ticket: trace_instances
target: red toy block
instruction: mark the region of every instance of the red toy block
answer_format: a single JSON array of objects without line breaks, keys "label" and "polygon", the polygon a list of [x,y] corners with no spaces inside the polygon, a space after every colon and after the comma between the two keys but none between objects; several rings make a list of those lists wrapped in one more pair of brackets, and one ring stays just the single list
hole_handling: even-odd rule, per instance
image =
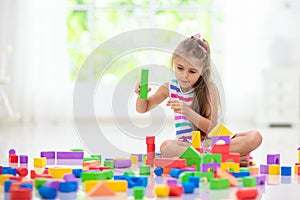
[{"label": "red toy block", "polygon": [[19,182],[22,181],[23,177],[18,176],[20,177],[16,176],[12,176],[8,178],[10,179],[8,180],[14,180]]},{"label": "red toy block", "polygon": [[10,154],[9,157],[9,163],[18,163],[18,155],[14,154]]},{"label": "red toy block", "polygon": [[28,169],[26,168],[21,167],[17,168],[17,174],[21,177],[26,177],[28,174]]},{"label": "red toy block", "polygon": [[204,153],[204,152],[203,148],[194,148],[200,153]]},{"label": "red toy block", "polygon": [[153,152],[149,153],[147,153],[147,159],[153,160],[155,157],[155,153]]},{"label": "red toy block", "polygon": [[181,196],[183,192],[183,189],[181,185],[170,185],[169,188],[169,196]]},{"label": "red toy block", "polygon": [[154,164],[156,167],[167,168],[184,168],[188,165],[186,165],[186,161],[185,159],[175,158],[155,158],[154,160]]},{"label": "red toy block", "polygon": [[40,178],[52,178],[52,176],[50,175],[48,175],[48,171],[46,172],[45,173],[46,169],[43,174],[39,175],[41,174],[36,174],[34,170],[31,170],[30,173],[30,177],[31,179]]},{"label": "red toy block", "polygon": [[2,166],[0,166],[0,176],[2,173]]},{"label": "red toy block", "polygon": [[243,199],[256,199],[259,193],[257,188],[244,188],[242,189],[238,189],[236,193],[237,198],[242,200]]},{"label": "red toy block", "polygon": [[[110,166],[100,166],[102,167],[98,167],[98,168],[100,171],[112,169],[111,168]],[[89,169],[91,169],[90,167]]]},{"label": "red toy block", "polygon": [[146,165],[148,165],[152,167],[154,166],[154,159],[148,159],[147,157],[146,161]]},{"label": "red toy block", "polygon": [[230,145],[228,144],[223,144],[221,145],[214,145],[211,150],[211,153],[218,154],[229,154],[230,152]]},{"label": "red toy block", "polygon": [[14,189],[10,190],[10,200],[28,200],[32,199],[32,190],[28,188],[17,188],[19,189]]},{"label": "red toy block", "polygon": [[222,154],[222,162],[232,162],[232,161],[236,163],[240,163],[240,154],[238,153],[231,153],[229,154]]},{"label": "red toy block", "polygon": [[146,143],[147,145],[151,144],[155,144],[155,136],[146,136]]},{"label": "red toy block", "polygon": [[148,144],[147,146],[147,150],[148,154],[150,152],[155,152],[155,144]]}]

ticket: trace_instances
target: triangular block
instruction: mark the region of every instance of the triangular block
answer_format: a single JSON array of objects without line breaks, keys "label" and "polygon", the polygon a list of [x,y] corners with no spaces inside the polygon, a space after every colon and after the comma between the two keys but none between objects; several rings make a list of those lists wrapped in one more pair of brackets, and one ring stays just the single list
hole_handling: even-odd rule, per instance
[{"label": "triangular block", "polygon": [[212,129],[208,135],[209,137],[216,136],[229,136],[233,134],[222,124],[219,124],[217,125]]},{"label": "triangular block", "polygon": [[104,182],[100,182],[98,183],[88,192],[88,196],[92,197],[99,196],[114,196],[115,194],[115,192],[111,190],[111,188]]}]

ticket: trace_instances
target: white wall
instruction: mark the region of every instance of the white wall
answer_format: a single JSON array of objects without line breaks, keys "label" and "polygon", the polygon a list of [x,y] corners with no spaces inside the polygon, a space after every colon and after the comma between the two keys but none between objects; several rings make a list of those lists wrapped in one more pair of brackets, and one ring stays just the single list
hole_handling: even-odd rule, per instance
[{"label": "white wall", "polygon": [[257,122],[259,117],[262,81],[261,73],[262,69],[277,67],[286,67],[295,66],[300,67],[300,57],[298,56],[300,51],[300,28],[299,24],[300,12],[300,2],[295,0],[267,0],[263,1],[255,0],[247,1],[233,0],[229,0],[226,9],[226,30],[225,67],[223,76],[223,80],[226,97],[226,118],[228,122],[238,121],[249,122]]}]

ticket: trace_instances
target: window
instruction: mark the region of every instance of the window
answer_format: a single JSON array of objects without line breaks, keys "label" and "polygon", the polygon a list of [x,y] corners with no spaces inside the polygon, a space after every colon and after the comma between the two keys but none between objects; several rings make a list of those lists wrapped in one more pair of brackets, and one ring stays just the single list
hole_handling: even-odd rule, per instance
[{"label": "window", "polygon": [[[190,35],[197,33],[201,33],[209,42],[212,38],[219,43],[217,45],[211,44],[215,59],[222,61],[222,36],[224,16],[221,7],[211,0],[104,0],[68,0],[68,50],[71,62],[72,71],[71,76],[72,80],[76,80],[76,75],[82,64],[90,53],[100,44],[113,36],[126,31],[139,28],[162,28],[176,31],[183,34]],[[115,77],[122,76],[123,73],[136,67],[139,63],[139,59],[143,59],[144,54],[140,52],[136,52],[137,56],[132,57],[128,56],[121,58],[122,62],[122,68],[114,69],[113,66],[107,75],[111,77]],[[101,62],[99,59],[99,63],[90,63],[88,72],[83,76],[79,78],[83,81],[92,81],[96,79],[95,74],[99,73],[99,65]],[[159,59],[162,59],[163,64],[167,64],[169,60],[168,56],[162,54]],[[106,53],[97,49],[94,55]]]}]

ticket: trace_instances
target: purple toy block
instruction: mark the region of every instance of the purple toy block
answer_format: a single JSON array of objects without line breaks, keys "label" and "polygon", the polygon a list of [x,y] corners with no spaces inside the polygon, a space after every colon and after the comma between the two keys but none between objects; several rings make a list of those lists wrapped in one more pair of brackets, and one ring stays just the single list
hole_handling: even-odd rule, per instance
[{"label": "purple toy block", "polygon": [[266,181],[266,175],[254,175],[254,176],[256,179],[256,184],[259,185],[265,185]]},{"label": "purple toy block", "polygon": [[275,164],[280,165],[280,154],[267,154],[267,164]]},{"label": "purple toy block", "polygon": [[57,190],[59,189],[59,183],[62,181],[49,181],[47,182],[46,182],[45,186],[47,186],[53,188]]},{"label": "purple toy block", "polygon": [[133,156],[137,156],[138,158],[138,162],[142,162],[142,159],[143,155],[141,154],[130,154]]},{"label": "purple toy block", "polygon": [[78,181],[77,180],[74,174],[66,174],[63,176],[63,180],[67,181],[68,182],[76,181],[74,182]]},{"label": "purple toy block", "polygon": [[269,167],[270,166],[261,164],[260,167],[260,174],[268,174],[269,168]]},{"label": "purple toy block", "polygon": [[212,147],[214,145],[219,141],[220,141],[220,140],[225,142],[225,144],[230,144],[230,136],[214,136],[210,139],[212,139],[211,142]]},{"label": "purple toy block", "polygon": [[185,168],[184,171],[189,171],[193,172],[196,171],[196,168]]},{"label": "purple toy block", "polygon": [[178,179],[172,178],[168,178],[166,181],[166,183],[168,186],[173,185],[177,185],[178,183]]},{"label": "purple toy block", "polygon": [[220,163],[207,163],[205,164],[201,164],[201,172],[208,172],[209,169],[214,169],[212,170],[217,171],[218,168],[220,168]]},{"label": "purple toy block", "polygon": [[20,154],[19,159],[20,164],[27,164],[28,162],[28,156],[26,155],[21,155]]},{"label": "purple toy block", "polygon": [[115,160],[114,161],[114,167],[117,168],[126,168],[131,167],[131,163],[132,164],[130,159],[117,159]]},{"label": "purple toy block", "polygon": [[84,152],[57,152],[57,159],[83,159],[84,157]]},{"label": "purple toy block", "polygon": [[46,157],[48,159],[55,159],[55,151],[43,151],[40,153],[40,157]]},{"label": "purple toy block", "polygon": [[16,154],[16,153],[15,149],[10,149],[9,152],[9,154]]},{"label": "purple toy block", "polygon": [[[56,161],[57,163],[55,164],[60,165],[82,165],[83,161],[82,159],[57,159]],[[48,165],[48,162],[47,163]]]}]

